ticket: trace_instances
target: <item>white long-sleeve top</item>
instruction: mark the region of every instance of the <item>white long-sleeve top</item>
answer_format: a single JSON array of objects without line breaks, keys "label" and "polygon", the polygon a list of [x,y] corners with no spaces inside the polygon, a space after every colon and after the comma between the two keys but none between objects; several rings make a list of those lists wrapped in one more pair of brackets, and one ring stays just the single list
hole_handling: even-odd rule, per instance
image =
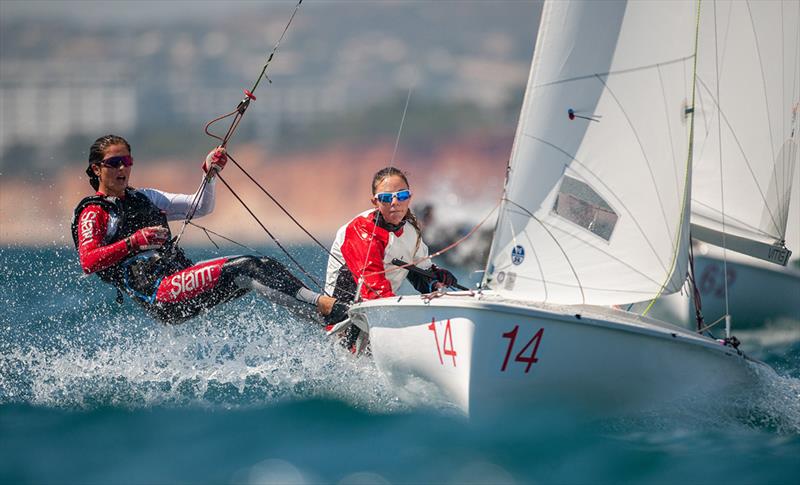
[{"label": "white long-sleeve top", "polygon": [[[165,192],[154,188],[137,189],[142,193],[161,210],[164,211],[168,220],[183,220],[187,215],[197,194],[177,194]],[[216,178],[211,178],[206,185],[201,195],[197,209],[194,215],[196,217],[201,217],[210,214],[215,209],[215,196]]]}]

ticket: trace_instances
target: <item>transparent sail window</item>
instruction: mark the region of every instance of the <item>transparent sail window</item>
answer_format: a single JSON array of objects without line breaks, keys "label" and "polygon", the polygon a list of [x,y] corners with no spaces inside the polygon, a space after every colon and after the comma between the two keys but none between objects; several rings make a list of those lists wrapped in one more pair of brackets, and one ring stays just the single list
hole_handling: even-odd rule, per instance
[{"label": "transparent sail window", "polygon": [[594,190],[588,184],[568,176],[564,176],[553,208],[553,212],[602,238],[609,241],[617,221],[618,216],[607,202]]}]

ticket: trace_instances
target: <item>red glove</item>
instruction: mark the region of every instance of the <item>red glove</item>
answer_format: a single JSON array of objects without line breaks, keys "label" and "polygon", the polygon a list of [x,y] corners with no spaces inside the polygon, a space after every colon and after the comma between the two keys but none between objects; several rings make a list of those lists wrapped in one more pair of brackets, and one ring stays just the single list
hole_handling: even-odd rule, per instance
[{"label": "red glove", "polygon": [[209,173],[209,170],[213,170],[216,173],[222,170],[227,162],[228,158],[225,150],[226,149],[220,146],[209,152],[204,162],[202,167],[205,173]]},{"label": "red glove", "polygon": [[139,230],[130,236],[127,240],[128,245],[132,252],[136,252],[159,248],[167,241],[168,235],[168,231],[165,227],[159,226],[153,226],[145,228]]}]

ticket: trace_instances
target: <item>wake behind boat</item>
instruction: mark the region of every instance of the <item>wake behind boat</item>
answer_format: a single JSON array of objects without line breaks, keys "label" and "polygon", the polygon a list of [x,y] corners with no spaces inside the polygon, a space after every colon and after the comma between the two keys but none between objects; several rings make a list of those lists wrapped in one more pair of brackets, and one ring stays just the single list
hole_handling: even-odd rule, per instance
[{"label": "wake behind boat", "polygon": [[[679,291],[686,280],[689,261],[694,145],[698,130],[695,117],[699,62],[715,62],[715,58],[698,59],[699,44],[717,39],[712,27],[722,22],[714,5],[700,6],[694,2],[546,2],[508,171],[509,175],[481,292],[436,298],[410,297],[363,302],[350,309],[354,321],[368,331],[377,366],[412,398],[427,400],[436,395],[467,413],[546,401],[569,407],[588,406],[601,412],[648,408],[683,398],[724,400],[753,391],[766,366],[745,356],[730,334],[719,340],[644,316],[659,297]],[[797,154],[794,110],[800,79],[798,62],[782,72],[785,96],[778,111],[788,138],[784,152]],[[797,14],[777,16],[784,24],[779,39],[789,49],[788,60],[797,57]],[[756,26],[782,8],[797,9],[798,5],[761,2],[746,6]],[[613,308],[646,301],[640,316]]]}]

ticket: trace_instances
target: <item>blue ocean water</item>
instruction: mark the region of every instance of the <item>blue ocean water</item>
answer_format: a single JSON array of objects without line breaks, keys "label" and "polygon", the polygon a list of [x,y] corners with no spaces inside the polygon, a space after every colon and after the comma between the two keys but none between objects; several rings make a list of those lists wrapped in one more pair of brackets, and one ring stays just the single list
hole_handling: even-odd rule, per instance
[{"label": "blue ocean water", "polygon": [[[401,401],[368,358],[354,359],[323,335],[319,329],[256,297],[248,296],[179,326],[166,326],[149,319],[132,302],[116,305],[113,291],[94,278],[82,278],[72,248],[2,248],[0,257],[0,483],[419,483],[586,483],[611,482],[796,483],[800,472],[800,343],[797,338],[797,322],[779,322],[764,330],[739,335],[747,352],[771,365],[778,372],[750,405],[712,411],[690,407],[609,418],[569,415],[558,409],[533,409],[470,420],[436,408],[410,407]],[[311,248],[296,248],[315,274],[322,274],[324,254]],[[189,251],[196,260],[215,255],[207,251]]]}]

